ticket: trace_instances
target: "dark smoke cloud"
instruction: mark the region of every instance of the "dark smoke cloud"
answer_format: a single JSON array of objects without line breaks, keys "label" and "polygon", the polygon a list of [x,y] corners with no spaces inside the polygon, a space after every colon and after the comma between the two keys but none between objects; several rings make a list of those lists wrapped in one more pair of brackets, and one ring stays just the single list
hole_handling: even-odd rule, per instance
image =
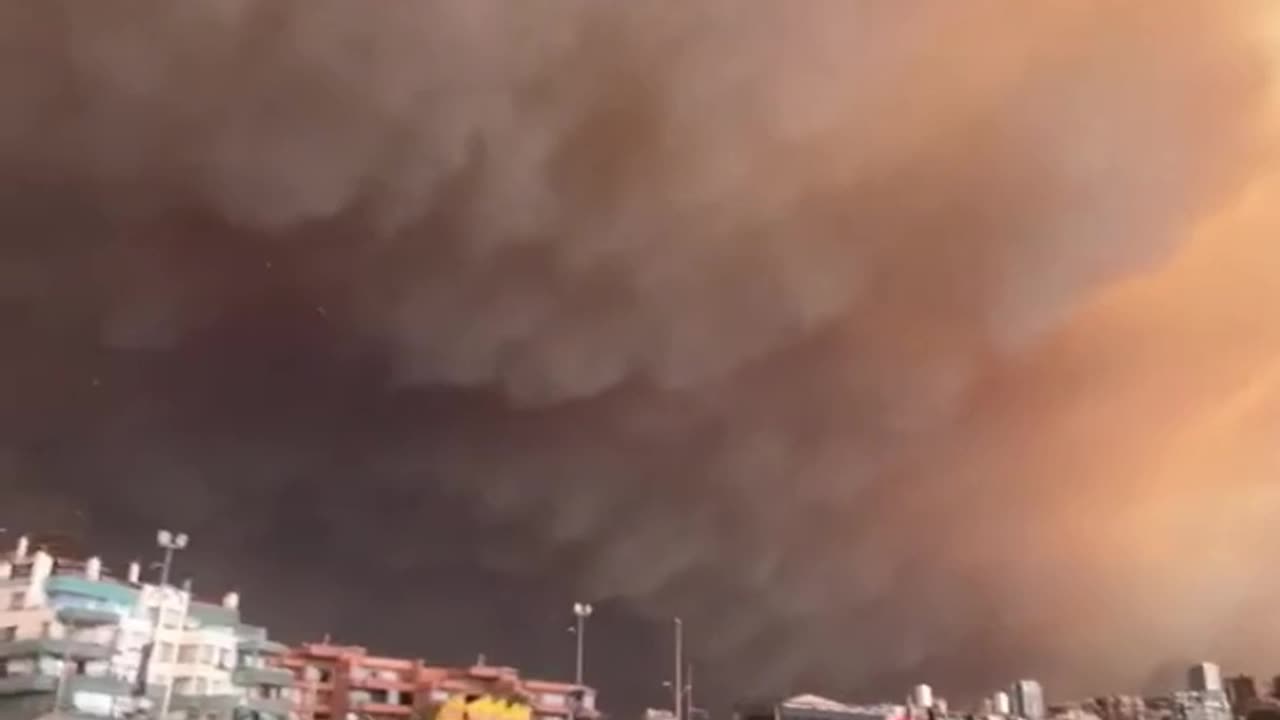
[{"label": "dark smoke cloud", "polygon": [[[1232,576],[1181,540],[1186,527],[1151,520],[1152,507],[1194,505],[1203,487],[1157,484],[1158,433],[1177,431],[1277,349],[1268,333],[1249,355],[1207,351],[1175,372],[1164,369],[1203,328],[1230,326],[1250,304],[1234,295],[1193,319],[1163,314],[1181,286],[1127,291],[1132,278],[1182,259],[1201,225],[1234,204],[1263,168],[1269,68],[1261,41],[1262,3],[963,2],[594,3],[243,1],[89,4],[49,1],[0,7],[0,315],[7,330],[0,362],[6,510],[29,524],[87,512],[102,528],[181,521],[254,561],[206,557],[206,578],[245,577],[327,599],[278,622],[318,633],[332,625],[403,638],[393,624],[436,612],[439,647],[475,649],[456,628],[557,607],[565,588],[646,617],[680,612],[701,632],[694,652],[717,668],[712,686],[884,691],[925,675],[966,693],[1033,671],[1069,690],[1141,682],[1159,661],[1213,651],[1257,663],[1252,644],[1214,645],[1243,611],[1280,595],[1270,584],[1217,606],[1227,579],[1240,589],[1255,564]],[[385,597],[381,624],[353,612],[389,577],[452,577]],[[1177,581],[1177,553],[1214,571]],[[507,627],[533,646],[564,642],[558,635]],[[493,584],[524,591],[522,605],[490,596]]]}]

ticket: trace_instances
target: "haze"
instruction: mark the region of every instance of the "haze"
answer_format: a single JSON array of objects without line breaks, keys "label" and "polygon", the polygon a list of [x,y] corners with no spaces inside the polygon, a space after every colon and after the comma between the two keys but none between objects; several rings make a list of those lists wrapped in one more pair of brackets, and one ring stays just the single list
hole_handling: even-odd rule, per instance
[{"label": "haze", "polygon": [[1280,417],[1280,254],[1275,239],[1277,10],[1264,0],[1144,3],[968,0],[649,3],[299,0],[78,3],[46,0],[0,7],[0,526],[60,527],[118,548],[140,548],[161,524],[192,532],[191,572],[205,585],[241,585],[256,623],[459,661],[486,649],[537,668],[565,666],[562,612],[572,598],[602,603],[595,680],[621,704],[659,701],[662,618],[679,612],[719,702],[746,688],[897,698],[914,679],[964,697],[1033,673],[1056,695],[1142,688],[1165,664],[1210,657],[1239,670],[1275,670],[1280,583],[1273,568]]}]

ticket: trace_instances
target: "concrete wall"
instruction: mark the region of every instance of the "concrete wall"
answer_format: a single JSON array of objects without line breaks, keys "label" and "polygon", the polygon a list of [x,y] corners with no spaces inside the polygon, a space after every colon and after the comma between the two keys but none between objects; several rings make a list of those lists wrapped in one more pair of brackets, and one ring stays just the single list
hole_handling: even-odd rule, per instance
[{"label": "concrete wall", "polygon": [[26,608],[18,610],[0,610],[0,628],[16,628],[15,639],[20,640],[44,637],[46,624],[52,631],[55,624],[53,611],[47,608]]}]

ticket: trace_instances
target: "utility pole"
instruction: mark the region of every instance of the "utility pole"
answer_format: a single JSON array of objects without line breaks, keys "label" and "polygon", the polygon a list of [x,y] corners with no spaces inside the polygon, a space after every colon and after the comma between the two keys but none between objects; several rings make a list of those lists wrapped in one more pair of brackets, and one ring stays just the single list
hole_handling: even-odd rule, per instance
[{"label": "utility pole", "polygon": [[674,622],[674,680],[673,685],[674,701],[673,706],[676,720],[684,720],[684,701],[685,689],[682,676],[684,663],[683,654],[683,623],[681,617],[675,617]]}]

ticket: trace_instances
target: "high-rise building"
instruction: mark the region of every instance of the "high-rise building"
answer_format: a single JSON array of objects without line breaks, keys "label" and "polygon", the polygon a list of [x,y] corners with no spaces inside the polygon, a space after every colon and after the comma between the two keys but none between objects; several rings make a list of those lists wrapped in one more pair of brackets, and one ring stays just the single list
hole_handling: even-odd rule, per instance
[{"label": "high-rise building", "polygon": [[201,602],[185,590],[141,584],[139,566],[133,563],[124,579],[113,578],[96,556],[82,561],[60,559],[21,540],[16,550],[0,558],[0,706],[16,708],[17,716],[32,717],[52,709],[91,716],[118,717],[139,712],[154,712],[168,691],[170,709],[177,714],[194,714],[205,720],[229,719],[238,712],[256,711],[264,718],[283,718],[290,710],[291,673],[268,667],[267,657],[286,649],[268,640],[264,629],[241,624],[237,596],[230,593],[220,604]]},{"label": "high-rise building", "polygon": [[999,691],[993,695],[991,701],[992,713],[1006,716],[1012,713],[1012,708],[1010,696],[1007,692]]},{"label": "high-rise building", "polygon": [[1190,668],[1188,672],[1188,689],[1195,692],[1222,691],[1223,687],[1221,672],[1220,668],[1216,664],[1208,662],[1202,662]]},{"label": "high-rise building", "polygon": [[1040,683],[1034,680],[1020,680],[1011,686],[1010,697],[1013,714],[1026,720],[1043,720],[1047,714],[1047,709],[1043,689]]}]

